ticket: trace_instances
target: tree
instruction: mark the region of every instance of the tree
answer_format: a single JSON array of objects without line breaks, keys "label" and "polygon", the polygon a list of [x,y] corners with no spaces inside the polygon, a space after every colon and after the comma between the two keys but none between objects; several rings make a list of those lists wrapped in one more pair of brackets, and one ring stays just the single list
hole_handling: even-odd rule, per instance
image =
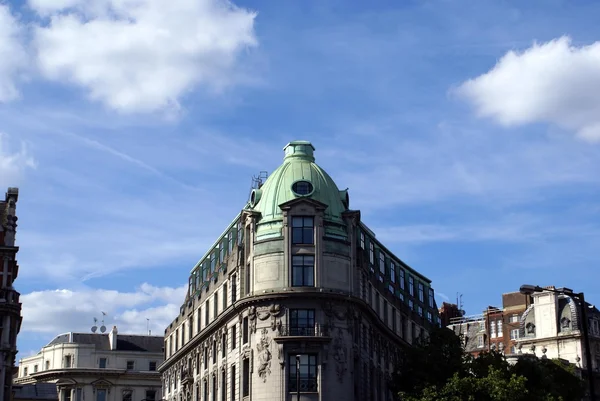
[{"label": "tree", "polygon": [[514,365],[510,365],[502,354],[495,352],[483,353],[476,357],[463,353],[460,338],[448,329],[434,329],[427,339],[403,351],[395,373],[392,379],[391,387],[402,401],[565,401],[581,400],[584,393],[582,380],[577,376],[572,365],[566,365],[559,361],[529,357],[523,357]]}]

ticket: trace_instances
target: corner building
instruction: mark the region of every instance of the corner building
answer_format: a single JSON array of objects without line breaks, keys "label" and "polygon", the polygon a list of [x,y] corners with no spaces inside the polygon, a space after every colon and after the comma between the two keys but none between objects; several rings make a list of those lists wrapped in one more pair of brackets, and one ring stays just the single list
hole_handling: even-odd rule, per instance
[{"label": "corner building", "polygon": [[312,143],[296,140],[286,145],[283,164],[252,191],[249,202],[193,269],[189,278],[189,290],[178,315],[165,331],[165,362],[158,368],[162,375],[164,399],[174,401],[240,401],[295,400],[299,389],[301,400],[335,400],[380,401],[392,399],[387,383],[400,348],[410,346],[419,336],[424,336],[439,320],[431,282],[392,254],[361,221],[360,212],[350,208],[348,191],[339,189],[327,173],[315,163]]}]

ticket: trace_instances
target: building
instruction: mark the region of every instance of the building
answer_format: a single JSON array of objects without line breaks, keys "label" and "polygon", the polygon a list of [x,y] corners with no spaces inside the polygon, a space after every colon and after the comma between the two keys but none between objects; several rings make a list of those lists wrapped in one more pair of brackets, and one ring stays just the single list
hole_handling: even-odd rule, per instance
[{"label": "building", "polygon": [[290,400],[300,392],[302,400],[380,400],[388,397],[387,382],[398,350],[411,344],[439,323],[431,281],[407,265],[390,251],[361,220],[360,211],[351,210],[348,190],[340,190],[327,173],[315,163],[313,145],[303,140],[286,145],[283,164],[264,181],[260,180],[252,191],[248,203],[194,267],[189,276],[189,290],[178,314],[165,331],[165,363],[158,368],[162,374],[164,398],[168,400],[234,401],[249,400]]},{"label": "building", "polygon": [[163,337],[159,336],[118,334],[117,328],[113,327],[109,333],[77,333],[71,332],[59,335],[49,343],[36,355],[20,360],[18,378],[14,379],[16,385],[55,383],[60,401],[158,401],[162,397],[160,376],[156,368],[164,361]]},{"label": "building", "polygon": [[[514,355],[517,351],[516,347],[520,334],[520,321],[522,316],[525,311],[533,302],[532,297],[518,292],[511,292],[502,294],[503,309],[502,320],[498,320],[497,324],[503,328],[504,353],[507,355]],[[501,332],[498,328],[497,333]]]},{"label": "building", "polygon": [[17,224],[16,205],[18,198],[18,188],[8,188],[4,201],[0,201],[0,251],[2,258],[2,267],[0,271],[1,280],[0,285],[0,400],[10,400],[12,393],[12,373],[17,352],[17,336],[20,329],[22,319],[21,314],[21,304],[19,300],[20,295],[12,285],[18,274],[18,267],[16,256],[19,249],[15,244],[15,237]]},{"label": "building", "polygon": [[451,324],[451,320],[464,316],[464,311],[460,310],[457,304],[448,303],[444,301],[439,309],[439,313],[440,323],[441,327],[447,327]]},{"label": "building", "polygon": [[480,353],[489,351],[489,335],[487,331],[487,322],[485,314],[481,314],[477,315],[463,316],[450,319],[450,324],[445,327],[453,331],[456,335],[460,337],[462,342],[464,351],[474,356],[478,356]]},{"label": "building", "polygon": [[[584,370],[588,368],[585,356],[585,344],[583,335],[579,300],[573,297],[548,291],[533,293],[533,301],[522,315],[519,321],[519,337],[516,342],[516,355],[531,354],[541,357],[553,359],[558,358],[569,362]],[[592,367],[595,372],[600,372],[600,311],[591,304],[586,303],[588,319],[588,330],[592,360]],[[545,287],[554,289],[554,287]]]},{"label": "building", "polygon": [[34,383],[36,384],[14,385],[13,390],[14,393],[12,401],[59,401],[58,398],[57,386],[53,383]]}]

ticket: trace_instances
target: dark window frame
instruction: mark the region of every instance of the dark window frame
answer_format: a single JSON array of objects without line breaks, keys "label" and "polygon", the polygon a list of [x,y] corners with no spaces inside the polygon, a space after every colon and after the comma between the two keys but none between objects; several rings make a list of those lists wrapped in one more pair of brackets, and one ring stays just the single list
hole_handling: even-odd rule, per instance
[{"label": "dark window frame", "polygon": [[292,287],[313,287],[315,284],[314,280],[315,276],[315,255],[292,255]]},{"label": "dark window frame", "polygon": [[314,234],[315,230],[314,223],[314,216],[292,216],[292,245],[314,245]]}]

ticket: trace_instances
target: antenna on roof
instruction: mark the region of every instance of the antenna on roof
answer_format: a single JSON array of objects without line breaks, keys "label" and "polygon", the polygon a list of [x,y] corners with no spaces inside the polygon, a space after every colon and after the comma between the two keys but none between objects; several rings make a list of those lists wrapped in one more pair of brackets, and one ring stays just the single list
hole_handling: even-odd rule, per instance
[{"label": "antenna on roof", "polygon": [[148,335],[150,335],[149,322],[150,319],[148,318],[146,318],[147,322],[147,331]]},{"label": "antenna on roof", "polygon": [[102,324],[100,328],[100,332],[103,333],[107,332],[106,331],[106,327],[104,322],[104,318],[107,314],[106,313],[102,311],[103,312],[101,312],[103,316],[102,320]]},{"label": "antenna on roof", "polygon": [[92,333],[95,333],[97,330],[98,329],[97,324],[97,318],[95,317],[92,319],[94,320],[94,324],[91,328]]},{"label": "antenna on roof", "polygon": [[256,189],[260,189],[268,177],[268,172],[266,171],[260,171],[257,175],[253,175],[252,178],[250,191],[248,199],[250,199],[253,190]]}]

